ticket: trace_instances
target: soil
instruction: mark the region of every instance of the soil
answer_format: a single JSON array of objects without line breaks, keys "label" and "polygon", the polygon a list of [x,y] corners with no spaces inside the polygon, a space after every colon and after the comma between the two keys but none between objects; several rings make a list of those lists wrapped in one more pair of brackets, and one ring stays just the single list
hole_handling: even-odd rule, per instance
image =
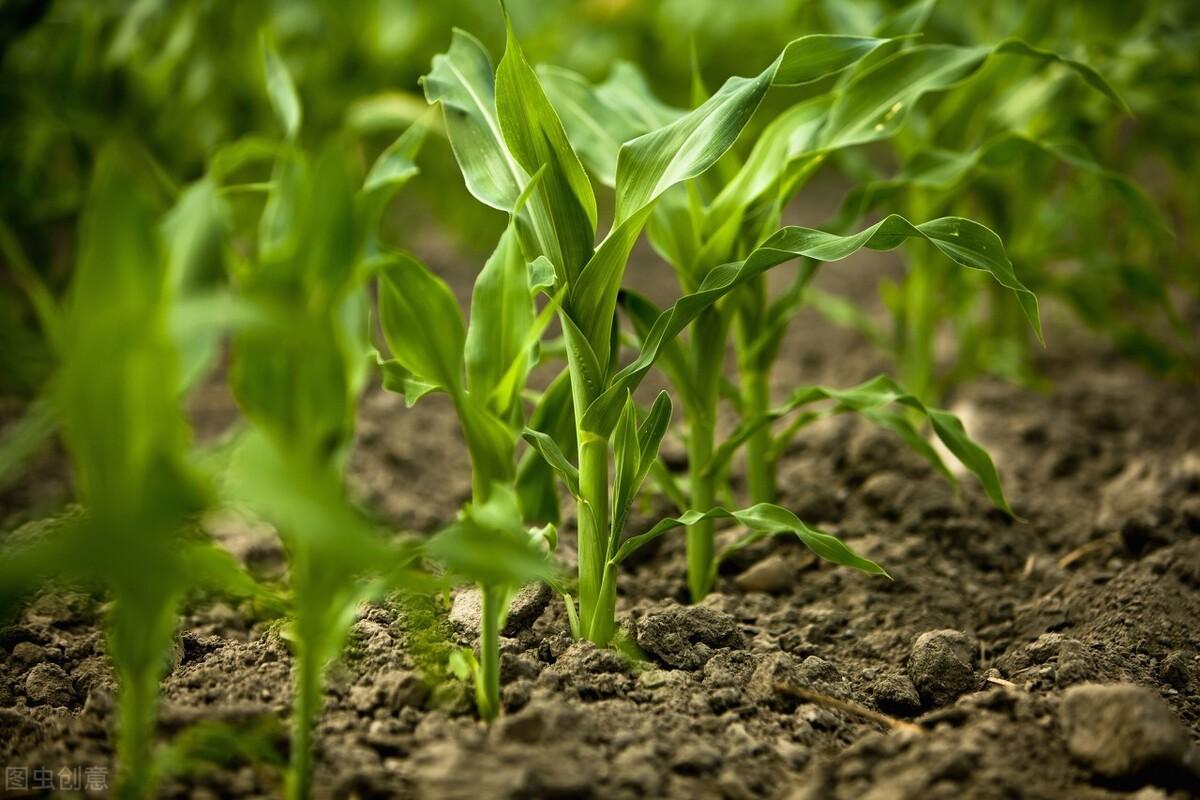
[{"label": "soil", "polygon": [[[872,578],[817,561],[795,541],[779,538],[750,547],[725,564],[714,595],[692,608],[685,601],[683,536],[668,537],[629,563],[619,582],[621,620],[648,658],[642,664],[570,639],[563,602],[543,591],[528,591],[502,642],[505,714],[490,728],[473,717],[466,688],[444,673],[445,642],[471,643],[469,596],[455,603],[387,602],[363,608],[345,657],[332,668],[318,738],[316,792],[323,797],[504,798],[1097,798],[1184,798],[1200,791],[1200,399],[1196,387],[1155,380],[1051,316],[1050,345],[1039,364],[1053,388],[1040,391],[984,380],[958,390],[951,405],[995,457],[1021,523],[995,512],[968,478],[956,492],[895,440],[847,416],[828,419],[801,435],[780,468],[781,503],[885,565],[894,580]],[[95,598],[61,593],[39,596],[0,638],[0,764],[111,767],[112,686]],[[276,620],[256,619],[248,608],[212,601],[187,611],[173,668],[163,685],[162,738],[170,742],[198,722],[229,723],[258,731],[266,753],[285,760],[290,656]],[[435,398],[407,411],[400,400],[376,390],[365,397],[352,481],[365,502],[397,527],[428,532],[469,494],[469,474],[451,410]],[[857,337],[806,314],[792,327],[776,378],[779,393],[802,381],[849,385],[882,371],[887,363]],[[218,766],[166,779],[163,796],[278,796],[279,767],[233,754]],[[283,553],[272,533],[216,517],[210,527],[260,575],[284,575]],[[877,279],[896,268],[882,256],[827,270],[823,286],[871,301]],[[4,495],[9,518],[31,498],[54,497],[45,466],[35,480]],[[434,260],[465,300],[473,270],[450,258]],[[662,266],[645,264],[643,284],[660,298],[670,295]],[[629,529],[636,532],[670,509],[648,500]],[[913,724],[892,726],[845,706],[846,702]],[[569,521],[561,551],[571,557]]]}]

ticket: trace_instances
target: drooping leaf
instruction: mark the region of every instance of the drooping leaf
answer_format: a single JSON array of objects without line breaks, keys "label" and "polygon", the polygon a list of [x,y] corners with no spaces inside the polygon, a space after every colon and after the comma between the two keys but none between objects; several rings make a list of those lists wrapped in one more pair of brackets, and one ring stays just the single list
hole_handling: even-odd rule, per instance
[{"label": "drooping leaf", "polygon": [[583,420],[584,429],[603,434],[615,425],[623,393],[636,387],[657,359],[662,348],[703,311],[738,286],[773,267],[799,256],[825,261],[844,259],[862,248],[890,251],[912,237],[928,241],[961,266],[989,272],[1000,283],[1013,291],[1035,330],[1040,335],[1036,299],[1016,278],[999,238],[984,226],[966,219],[949,217],[914,225],[898,215],[891,216],[851,236],[840,236],[808,228],[785,227],[768,239],[745,260],[723,265],[710,272],[698,291],[681,298],[660,316],[644,339],[638,356],[613,377],[604,393],[588,408]]},{"label": "drooping leaf", "polygon": [[1124,108],[1124,103],[1101,76],[1088,66],[1048,51],[1038,50],[1019,40],[1007,40],[993,47],[961,47],[949,45],[919,45],[894,54],[862,72],[835,93],[835,100],[816,144],[823,151],[880,140],[890,136],[902,126],[913,106],[926,94],[945,90],[972,75],[992,56],[1008,54],[1060,63],[1074,71],[1090,85]]},{"label": "drooping leaf", "polygon": [[902,406],[916,411],[928,420],[937,436],[978,480],[993,503],[1002,510],[1015,516],[1005,497],[996,468],[985,450],[968,437],[959,419],[949,412],[928,407],[914,396],[906,392],[889,377],[881,375],[850,389],[837,389],[821,386],[811,386],[798,389],[784,402],[760,417],[743,421],[714,454],[711,468],[717,470],[727,463],[735,450],[756,430],[799,409],[823,401],[834,401],[833,413],[855,412],[894,431],[915,451],[953,483],[952,475],[935,451],[916,432],[902,416],[889,413],[887,406]]},{"label": "drooping leaf", "polygon": [[882,567],[856,553],[836,537],[808,526],[788,510],[773,504],[761,503],[740,511],[731,511],[721,508],[715,508],[704,513],[689,511],[676,518],[666,518],[644,533],[627,539],[612,558],[612,563],[618,564],[644,545],[673,529],[692,526],[704,520],[715,519],[732,519],[750,529],[750,535],[756,538],[785,533],[792,533],[817,556],[832,563],[853,568],[868,574],[888,576]]}]

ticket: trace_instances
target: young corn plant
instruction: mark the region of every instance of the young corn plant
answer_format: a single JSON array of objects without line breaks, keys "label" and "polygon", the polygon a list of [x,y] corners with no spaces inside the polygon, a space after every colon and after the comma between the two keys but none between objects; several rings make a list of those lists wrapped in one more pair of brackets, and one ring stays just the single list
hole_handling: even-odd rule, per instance
[{"label": "young corn plant", "polygon": [[[212,501],[209,484],[189,450],[189,430],[182,410],[185,358],[171,329],[181,302],[186,299],[185,275],[176,269],[204,256],[192,247],[195,242],[167,237],[147,173],[129,146],[111,143],[101,152],[86,202],[73,281],[64,307],[44,303],[42,321],[58,362],[50,387],[52,416],[71,459],[79,509],[53,520],[42,535],[7,548],[0,560],[0,600],[7,610],[23,594],[50,580],[102,590],[110,599],[106,614],[108,650],[118,682],[116,752],[119,773],[114,790],[118,798],[153,797],[159,771],[155,743],[159,680],[168,669],[182,600],[196,588],[253,594],[253,584],[228,554],[201,535],[199,517]],[[187,191],[175,213],[194,195]]]},{"label": "young corn plant", "polygon": [[[455,577],[477,584],[482,600],[479,659],[467,650],[455,659],[474,681],[478,714],[488,720],[500,712],[499,635],[515,592],[528,582],[555,580],[548,556],[557,540],[554,527],[527,528],[515,490],[517,471],[515,455],[526,417],[522,398],[530,371],[538,362],[539,339],[554,315],[554,298],[538,313],[534,297],[548,285],[542,265],[529,265],[523,256],[515,224],[508,227],[474,284],[468,326],[449,287],[413,256],[399,252],[382,252],[370,262],[379,277],[379,320],[391,357],[377,356],[385,389],[403,394],[410,405],[431,392],[445,393],[453,403],[472,463],[472,501],[462,511],[457,522],[433,538],[428,552]],[[536,500],[526,491],[526,501],[543,508],[557,498]]]},{"label": "young corn plant", "polygon": [[[631,504],[654,463],[671,411],[670,397],[663,392],[644,416],[639,415],[631,395],[660,356],[675,352],[677,336],[721,300],[778,265],[799,257],[837,259],[864,247],[890,250],[910,238],[928,239],[965,266],[986,271],[1020,290],[995,235],[976,223],[952,217],[916,225],[895,216],[845,238],[805,228],[783,228],[741,259],[715,265],[687,293],[646,327],[636,358],[622,367],[618,362],[617,297],[630,251],[659,198],[676,185],[702,175],[730,149],[770,86],[804,83],[852,65],[880,43],[855,37],[808,36],[791,43],[768,68],[754,78],[733,78],[699,107],[631,141],[608,135],[607,144],[617,152],[611,172],[616,194],[615,220],[608,234],[595,246],[596,202],[582,164],[536,72],[529,65],[509,24],[506,54],[494,72],[484,46],[460,30],[423,80],[427,98],[442,105],[448,135],[470,191],[483,202],[511,214],[526,261],[549,265],[555,293],[563,297],[559,314],[569,363],[562,379],[570,393],[548,391],[536,413],[547,429],[530,426],[526,438],[576,499],[579,556],[578,605],[571,612],[576,635],[607,645],[615,635],[616,568],[635,549],[671,529],[729,517],[750,529],[733,547],[766,535],[791,532],[826,560],[880,575],[884,570],[827,534],[812,529],[783,508],[763,502],[736,513],[708,504],[657,524],[644,534],[621,541]],[[890,124],[896,110],[879,122],[878,107],[857,96],[851,108],[833,116],[839,141],[869,140],[874,126]],[[996,477],[985,454],[968,441],[956,419],[931,414],[948,437],[990,482]],[[918,403],[889,386],[871,386],[843,399],[847,406],[897,402],[914,408]],[[698,596],[710,585],[719,559],[707,541],[691,564]],[[714,363],[696,365],[704,380],[717,382]],[[560,422],[565,411],[574,422],[565,432]],[[871,388],[871,403],[860,399]]]},{"label": "young corn plant", "polygon": [[[811,412],[799,416],[778,433],[771,429],[777,419],[822,400],[834,402],[833,412],[855,411],[896,432],[948,478],[953,474],[922,438],[918,426],[926,424],[981,482],[997,506],[1009,511],[990,458],[966,436],[957,418],[926,405],[884,376],[843,392],[819,386],[797,388],[783,404],[773,406],[769,391],[771,373],[788,323],[809,296],[808,286],[820,263],[845,258],[861,248],[892,249],[908,238],[926,240],[950,265],[989,274],[997,286],[1015,297],[1021,314],[1041,338],[1036,298],[1018,279],[997,235],[976,222],[948,216],[915,226],[895,214],[859,232],[843,236],[807,230],[813,240],[793,252],[804,259],[791,287],[775,300],[769,299],[762,269],[743,280],[728,298],[707,305],[697,316],[686,341],[663,343],[661,367],[683,398],[688,431],[689,471],[688,492],[673,486],[669,494],[705,509],[717,499],[735,449],[745,445],[748,492],[752,502],[770,502],[775,496],[775,463],[796,431],[815,418]],[[922,96],[951,88],[971,77],[992,59],[1011,56],[1063,63],[1099,89],[1114,94],[1090,68],[1013,40],[989,48],[913,44],[887,35],[907,35],[922,21],[922,2],[882,26],[877,37],[811,35],[793,42],[776,63],[785,64],[791,50],[821,54],[810,71],[794,75],[797,84],[838,77],[770,121],[743,162],[727,154],[720,166],[664,193],[648,223],[651,243],[673,267],[685,292],[695,293],[727,264],[742,258],[752,263],[762,249],[772,247],[772,236],[788,203],[831,154],[895,135]],[[650,131],[657,125],[678,126],[706,109],[711,99],[685,115],[656,101],[629,67],[622,67],[596,87],[567,70],[547,68],[541,73],[550,96],[594,177],[622,194],[620,165],[658,134]],[[689,585],[693,599],[701,599],[712,586],[714,533],[710,520],[689,529]],[[649,301],[626,290],[621,299],[645,348],[660,313]],[[714,429],[720,396],[731,397],[740,424],[726,441],[717,443]],[[721,363],[731,338],[737,358],[739,385],[728,388],[711,365]],[[755,80],[769,85],[774,64]],[[757,99],[740,109],[748,115],[755,111]]]},{"label": "young corn plant", "polygon": [[[885,204],[913,213],[931,213],[950,205],[980,209],[996,220],[1026,281],[1038,294],[1060,300],[1125,351],[1165,371],[1186,364],[1186,326],[1174,315],[1166,285],[1172,232],[1142,190],[1127,177],[1099,163],[1079,136],[1129,111],[1122,100],[1098,78],[1087,81],[1108,98],[1090,92],[1067,71],[1036,62],[1007,60],[984,66],[970,83],[921,112],[921,120],[892,139],[903,167],[886,177],[862,163],[862,183],[851,192],[832,226],[849,230],[865,214]],[[889,343],[904,385],[923,399],[936,400],[961,381],[979,373],[998,374],[1026,382],[1036,382],[1028,339],[1019,320],[984,287],[917,254],[901,285],[886,287],[885,299],[894,321]],[[1016,34],[1038,41],[1053,40],[1059,7],[1037,2],[1022,12]],[[949,362],[937,356],[947,330],[953,331],[954,354]],[[1069,42],[1074,45],[1081,31],[1072,23]],[[1155,316],[1169,324],[1151,326]]]},{"label": "young corn plant", "polygon": [[341,653],[360,602],[393,590],[423,590],[439,585],[420,570],[421,549],[415,542],[390,540],[347,498],[344,475],[358,403],[368,375],[367,301],[364,289],[363,248],[375,239],[364,228],[376,222],[381,193],[396,187],[415,171],[404,155],[411,138],[384,152],[364,186],[344,143],[334,139],[312,160],[296,143],[301,109],[291,81],[275,53],[266,47],[267,84],[288,139],[278,145],[252,258],[241,259],[232,253],[230,271],[240,302],[252,310],[255,322],[238,326],[233,335],[229,379],[236,400],[251,424],[235,445],[226,482],[229,499],[270,521],[278,529],[288,555],[291,617],[285,633],[295,653],[290,761],[286,784],[287,797],[306,798],[312,793],[313,729],[321,711],[326,667]]}]

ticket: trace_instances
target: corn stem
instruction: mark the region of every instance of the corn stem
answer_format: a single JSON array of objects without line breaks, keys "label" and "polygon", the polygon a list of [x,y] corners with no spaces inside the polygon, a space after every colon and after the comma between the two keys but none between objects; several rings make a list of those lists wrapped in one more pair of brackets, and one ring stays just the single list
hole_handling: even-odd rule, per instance
[{"label": "corn stem", "polygon": [[615,631],[615,587],[604,587],[605,566],[609,556],[609,508],[608,441],[586,431],[579,430],[580,490],[581,494],[578,511],[578,541],[580,617],[584,636],[598,645],[607,645]]},{"label": "corn stem", "polygon": [[508,593],[501,587],[481,587],[482,595],[482,615],[481,619],[479,671],[476,677],[476,705],[481,718],[492,721],[499,713],[500,707],[500,671],[499,638],[500,620],[505,610],[504,605]]},{"label": "corn stem", "polygon": [[[692,415],[688,444],[691,493],[691,507],[698,511],[706,511],[715,504],[715,477],[709,470],[714,444],[715,427],[711,416],[703,412]],[[705,520],[687,528],[687,576],[690,595],[693,602],[700,602],[711,589],[712,566],[715,548],[714,520]]]},{"label": "corn stem", "polygon": [[[767,503],[774,502],[776,490],[776,467],[772,451],[772,433],[769,426],[762,426],[746,441],[746,473],[749,498],[751,503]],[[743,410],[742,418],[749,420],[765,414],[770,407],[769,375],[766,371],[754,368],[741,371],[740,378]]]}]

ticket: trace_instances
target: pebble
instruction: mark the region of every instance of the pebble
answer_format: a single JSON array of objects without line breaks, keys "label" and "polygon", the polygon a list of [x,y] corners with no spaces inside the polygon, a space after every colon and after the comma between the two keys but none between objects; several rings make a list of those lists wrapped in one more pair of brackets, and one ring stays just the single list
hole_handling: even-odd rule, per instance
[{"label": "pebble", "polygon": [[[511,637],[531,626],[548,606],[552,593],[549,587],[542,583],[533,583],[522,588],[512,600],[502,634]],[[474,642],[478,636],[482,613],[482,593],[476,586],[460,590],[455,596],[447,618],[463,643]]]},{"label": "pebble", "polygon": [[760,592],[768,594],[776,594],[788,591],[795,585],[796,577],[794,571],[781,554],[773,554],[756,563],[734,578],[734,583],[745,592]]},{"label": "pebble", "polygon": [[935,708],[951,703],[959,697],[977,688],[974,666],[978,651],[975,640],[963,632],[950,629],[923,632],[912,643],[908,665],[908,673],[925,707]]}]

